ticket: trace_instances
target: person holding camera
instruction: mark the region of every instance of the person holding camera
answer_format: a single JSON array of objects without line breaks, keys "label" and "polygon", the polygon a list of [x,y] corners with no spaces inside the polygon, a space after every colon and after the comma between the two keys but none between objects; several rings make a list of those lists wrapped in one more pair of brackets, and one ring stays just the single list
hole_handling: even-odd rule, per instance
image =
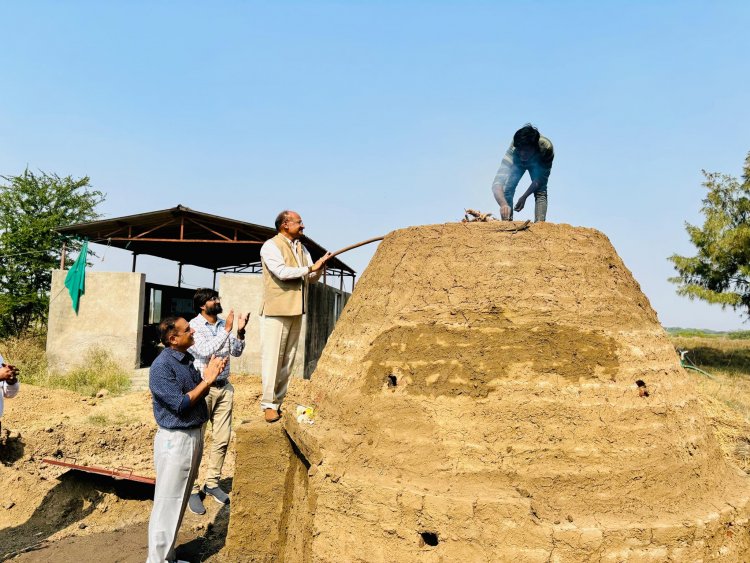
[{"label": "person holding camera", "polygon": [[12,398],[16,396],[19,390],[20,386],[18,379],[19,370],[15,366],[5,364],[3,357],[0,354],[0,432],[2,429],[2,422],[1,418],[4,410],[4,398]]}]

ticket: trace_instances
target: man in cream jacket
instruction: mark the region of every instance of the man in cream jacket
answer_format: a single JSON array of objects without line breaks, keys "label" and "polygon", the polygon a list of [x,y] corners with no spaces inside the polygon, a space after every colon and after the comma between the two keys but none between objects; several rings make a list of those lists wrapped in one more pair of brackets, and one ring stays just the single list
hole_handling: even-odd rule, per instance
[{"label": "man in cream jacket", "polygon": [[313,264],[310,254],[300,241],[304,230],[304,224],[299,214],[285,209],[277,217],[275,223],[277,235],[263,244],[260,252],[262,267],[264,293],[260,312],[261,316],[262,395],[261,404],[266,422],[272,423],[280,419],[281,413],[280,408],[287,391],[289,376],[295,357],[300,334],[302,316],[306,310],[307,284],[316,281],[322,273],[324,265],[331,255],[327,253]]}]

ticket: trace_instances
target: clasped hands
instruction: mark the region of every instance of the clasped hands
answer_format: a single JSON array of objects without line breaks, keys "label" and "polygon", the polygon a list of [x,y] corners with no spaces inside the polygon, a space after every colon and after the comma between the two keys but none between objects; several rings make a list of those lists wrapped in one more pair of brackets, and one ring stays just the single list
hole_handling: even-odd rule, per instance
[{"label": "clasped hands", "polygon": [[213,384],[224,369],[228,361],[228,357],[218,357],[213,354],[208,364],[203,371],[203,380],[209,385]]}]

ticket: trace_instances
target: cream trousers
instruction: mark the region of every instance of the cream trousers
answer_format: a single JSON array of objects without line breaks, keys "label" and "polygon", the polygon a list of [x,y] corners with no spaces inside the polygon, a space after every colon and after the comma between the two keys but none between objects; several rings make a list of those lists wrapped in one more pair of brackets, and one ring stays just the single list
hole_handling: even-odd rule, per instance
[{"label": "cream trousers", "polygon": [[[207,488],[214,488],[218,486],[229,443],[231,436],[234,387],[228,382],[223,388],[211,387],[205,398],[208,410],[211,427],[211,441],[208,454],[208,462],[205,474],[205,484]],[[200,486],[197,478],[191,492],[199,493]]]},{"label": "cream trousers", "polygon": [[287,391],[289,378],[296,354],[300,333],[302,318],[301,314],[296,316],[263,316],[261,324],[261,346],[262,362],[261,366],[262,388],[261,409],[271,408],[277,410],[283,401]]}]

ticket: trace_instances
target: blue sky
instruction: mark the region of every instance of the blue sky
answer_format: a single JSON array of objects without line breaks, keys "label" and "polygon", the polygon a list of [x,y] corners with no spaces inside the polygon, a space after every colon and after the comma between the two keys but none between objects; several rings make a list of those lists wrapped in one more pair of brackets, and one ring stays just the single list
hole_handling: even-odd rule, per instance
[{"label": "blue sky", "polygon": [[[466,206],[497,212],[489,185],[515,129],[530,121],[555,144],[556,157],[550,181],[548,220],[599,229],[606,233],[640,284],[665,325],[747,330],[739,314],[677,296],[667,278],[674,273],[667,256],[692,253],[683,222],[701,223],[702,169],[739,175],[750,145],[749,82],[746,35],[750,19],[749,2],[412,2],[32,2],[1,3],[0,175],[19,174],[25,167],[65,175],[90,176],[93,186],[108,193],[101,211],[107,218],[182,205],[269,226],[279,209],[294,208],[303,215],[309,236],[333,250],[402,227],[459,220]],[[152,281],[174,283],[178,266],[154,259],[138,258]],[[130,254],[110,249],[97,269],[130,270]],[[344,255],[344,260],[361,272],[376,249],[373,245]],[[184,281],[195,286],[210,283],[211,273],[186,267]],[[533,201],[517,218],[533,217]]]}]

